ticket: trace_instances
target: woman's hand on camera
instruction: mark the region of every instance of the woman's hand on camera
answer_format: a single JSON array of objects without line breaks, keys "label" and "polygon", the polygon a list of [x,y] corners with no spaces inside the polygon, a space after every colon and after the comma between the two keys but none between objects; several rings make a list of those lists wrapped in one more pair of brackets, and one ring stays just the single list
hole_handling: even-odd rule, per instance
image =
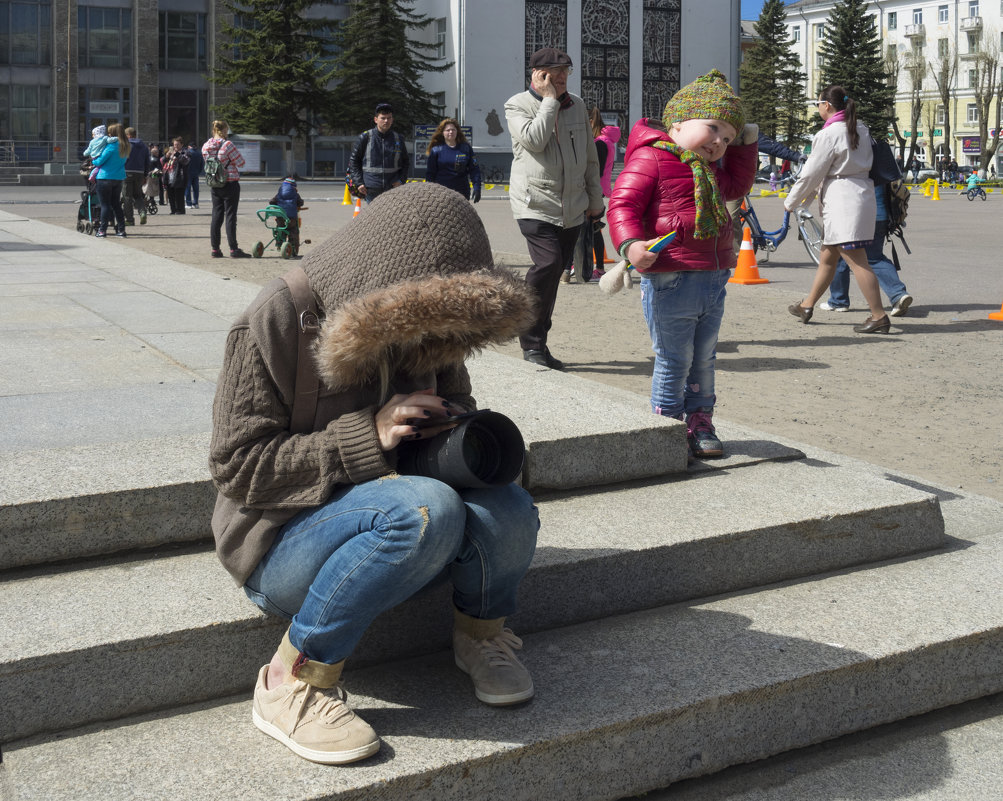
[{"label": "woman's hand on camera", "polygon": [[429,438],[434,436],[444,430],[455,427],[456,423],[434,424],[436,416],[443,418],[463,410],[449,405],[448,401],[434,394],[432,389],[406,394],[395,394],[375,415],[375,424],[381,450],[390,451],[397,447],[402,441]]}]

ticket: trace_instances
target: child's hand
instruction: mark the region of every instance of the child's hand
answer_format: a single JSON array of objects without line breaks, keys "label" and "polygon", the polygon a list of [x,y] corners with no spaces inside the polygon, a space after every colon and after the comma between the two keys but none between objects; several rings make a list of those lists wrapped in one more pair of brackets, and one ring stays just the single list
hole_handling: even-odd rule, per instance
[{"label": "child's hand", "polygon": [[753,123],[746,123],[743,129],[732,144],[737,145],[741,145],[758,144],[759,132],[759,128],[757,124]]},{"label": "child's hand", "polygon": [[651,252],[647,249],[659,239],[657,238],[646,241],[635,241],[629,247],[626,255],[629,262],[636,268],[643,270],[650,268],[658,258],[658,254]]}]

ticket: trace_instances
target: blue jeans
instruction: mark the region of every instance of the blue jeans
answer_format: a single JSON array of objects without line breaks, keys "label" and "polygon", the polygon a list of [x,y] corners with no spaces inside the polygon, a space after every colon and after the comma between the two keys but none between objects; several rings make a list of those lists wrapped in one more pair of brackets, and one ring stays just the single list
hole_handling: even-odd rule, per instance
[{"label": "blue jeans", "polygon": [[185,200],[187,205],[193,206],[197,206],[199,201],[200,186],[198,175],[190,175],[185,194]]},{"label": "blue jeans", "polygon": [[703,270],[643,274],[641,283],[642,305],[656,359],[652,378],[651,405],[653,413],[669,417],[679,417],[684,413],[713,408],[715,401],[715,377],[716,345],[723,316],[727,282],[731,274],[730,270]]},{"label": "blue jeans", "polygon": [[325,505],[300,512],[282,528],[274,543],[245,584],[245,593],[264,610],[292,620],[288,640],[309,659],[333,665],[349,656],[372,620],[438,579],[452,579],[454,605],[467,616],[493,620],[515,612],[518,585],[532,561],[539,525],[538,513],[528,492],[515,485],[486,489],[455,490],[437,480],[414,476],[392,476],[340,488]]},{"label": "blue jeans", "polygon": [[[865,245],[865,251],[868,262],[876,277],[880,287],[893,306],[907,291],[906,287],[899,277],[894,265],[883,253],[883,243],[887,235],[888,225],[887,219],[876,221],[875,239]],[[830,285],[829,306],[850,308],[849,294],[850,269],[846,262],[840,257],[834,277]]]}]

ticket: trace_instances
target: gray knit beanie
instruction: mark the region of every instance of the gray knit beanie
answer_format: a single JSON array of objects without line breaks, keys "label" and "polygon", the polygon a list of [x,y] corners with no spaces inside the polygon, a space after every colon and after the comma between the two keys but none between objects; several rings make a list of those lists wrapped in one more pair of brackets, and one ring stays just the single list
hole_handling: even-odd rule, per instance
[{"label": "gray knit beanie", "polygon": [[325,314],[317,350],[317,370],[330,388],[352,387],[399,369],[419,376],[460,362],[486,344],[504,342],[522,332],[531,323],[534,298],[523,282],[504,269],[494,267],[487,232],[472,205],[457,192],[434,183],[410,183],[381,194],[361,214],[310,253],[302,263]]}]

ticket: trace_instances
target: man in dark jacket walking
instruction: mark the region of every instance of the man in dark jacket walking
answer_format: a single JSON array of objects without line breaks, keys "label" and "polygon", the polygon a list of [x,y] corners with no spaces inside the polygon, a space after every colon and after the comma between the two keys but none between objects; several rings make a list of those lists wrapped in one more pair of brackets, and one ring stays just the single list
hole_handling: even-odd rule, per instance
[{"label": "man in dark jacket walking", "polygon": [[122,198],[125,225],[130,226],[135,225],[134,208],[138,206],[140,214],[140,225],[146,224],[146,210],[145,183],[150,167],[150,151],[142,140],[138,138],[136,128],[129,127],[124,130],[131,144],[131,149],[125,163],[126,178],[123,183]]},{"label": "man in dark jacket walking", "polygon": [[407,182],[409,155],[402,135],[393,130],[393,107],[386,103],[381,103],[376,108],[374,119],[375,127],[360,134],[349,157],[349,174],[353,183],[358,187],[358,193],[368,203],[383,192]]},{"label": "man in dark jacket walking", "polygon": [[199,208],[199,178],[202,174],[204,169],[204,158],[194,142],[190,142],[187,149],[189,157],[189,167],[188,182],[185,193],[186,207],[195,209]]}]

